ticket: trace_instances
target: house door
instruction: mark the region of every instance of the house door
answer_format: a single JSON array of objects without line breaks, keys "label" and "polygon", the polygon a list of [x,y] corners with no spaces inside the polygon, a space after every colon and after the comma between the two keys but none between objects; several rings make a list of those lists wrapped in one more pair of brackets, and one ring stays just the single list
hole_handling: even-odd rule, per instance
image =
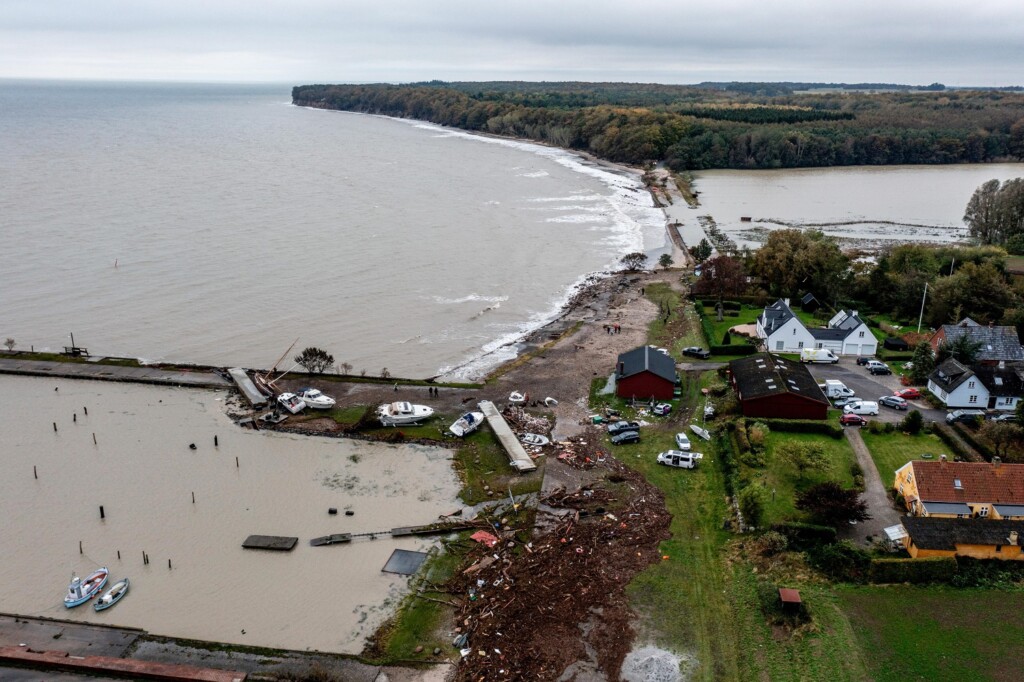
[{"label": "house door", "polygon": [[988,409],[993,409],[995,408],[997,399],[996,396],[990,396],[988,402]]}]

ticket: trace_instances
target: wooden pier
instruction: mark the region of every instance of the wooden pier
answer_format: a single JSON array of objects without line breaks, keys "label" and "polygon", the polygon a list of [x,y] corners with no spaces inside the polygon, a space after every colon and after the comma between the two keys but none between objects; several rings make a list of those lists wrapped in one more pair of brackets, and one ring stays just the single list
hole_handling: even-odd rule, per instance
[{"label": "wooden pier", "polygon": [[244,369],[235,367],[228,370],[229,374],[234,381],[242,395],[250,402],[253,407],[258,408],[267,406],[268,400],[266,396],[258,390]]},{"label": "wooden pier", "polygon": [[490,401],[480,401],[479,406],[499,441],[506,451],[513,468],[520,472],[527,472],[536,470],[536,465],[526,452],[522,445],[494,404]]},{"label": "wooden pier", "polygon": [[441,522],[427,525],[393,528],[388,531],[379,531],[359,533],[344,533],[334,534],[313,538],[309,543],[313,546],[323,546],[348,543],[357,538],[368,537],[374,539],[379,536],[403,537],[435,535],[482,527],[483,523],[478,521],[462,521],[457,523]]}]

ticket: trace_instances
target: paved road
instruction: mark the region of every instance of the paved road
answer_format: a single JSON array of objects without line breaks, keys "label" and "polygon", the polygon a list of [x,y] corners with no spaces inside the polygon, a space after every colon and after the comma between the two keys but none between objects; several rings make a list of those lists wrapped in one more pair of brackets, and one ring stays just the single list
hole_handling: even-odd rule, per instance
[{"label": "paved road", "polygon": [[865,490],[862,496],[867,503],[868,511],[872,519],[842,528],[839,536],[859,544],[869,545],[876,539],[884,538],[884,528],[900,523],[899,514],[892,505],[888,492],[891,481],[887,484],[882,480],[868,449],[862,439],[859,428],[850,427],[845,429],[845,434],[855,453],[858,463],[864,472]]},{"label": "paved road", "polygon": [[[837,364],[808,364],[811,373],[819,383],[829,379],[840,380],[859,397],[866,400],[877,400],[879,396],[890,395],[896,390],[903,388],[897,375],[872,375],[864,367],[856,365],[854,357],[844,358]],[[909,401],[912,408],[920,411],[926,421],[944,421],[946,411],[933,408],[924,400]],[[898,422],[905,417],[906,413],[880,405],[879,421]]]}]

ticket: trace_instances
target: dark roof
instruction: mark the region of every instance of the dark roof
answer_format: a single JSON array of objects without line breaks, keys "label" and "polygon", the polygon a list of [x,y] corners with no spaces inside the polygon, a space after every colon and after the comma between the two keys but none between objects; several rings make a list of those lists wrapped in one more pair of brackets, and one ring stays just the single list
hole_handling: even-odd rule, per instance
[{"label": "dark roof", "polygon": [[820,403],[829,404],[817,383],[804,364],[786,359],[769,353],[760,353],[755,355],[731,361],[729,367],[734,383],[743,400],[747,400],[775,395],[791,394]]},{"label": "dark roof", "polygon": [[851,330],[847,330],[835,328],[808,328],[808,330],[814,339],[823,341],[828,340],[843,340],[849,335]]},{"label": "dark roof", "polygon": [[886,349],[897,350],[905,350],[909,348],[909,344],[903,339],[896,337],[888,337],[884,340],[883,345]]},{"label": "dark roof", "polygon": [[972,369],[992,396],[1001,397],[1018,397],[1024,395],[1024,379],[1022,375],[1024,367],[1014,365],[1002,367],[987,365],[979,365]]},{"label": "dark roof", "polygon": [[818,301],[813,294],[809,292],[802,297],[801,302],[803,304],[807,304],[813,301]]},{"label": "dark roof", "polygon": [[674,383],[677,377],[674,359],[649,346],[642,346],[618,355],[617,372],[617,379],[623,379],[647,371]]},{"label": "dark roof", "polygon": [[929,377],[929,381],[933,382],[948,393],[953,391],[969,379],[975,375],[972,370],[953,358],[949,358],[937,367]]},{"label": "dark roof", "polygon": [[1018,521],[983,519],[964,519],[909,516],[901,519],[913,543],[920,549],[943,550],[956,550],[956,545],[1009,545],[1024,546],[1024,521]]},{"label": "dark roof", "polygon": [[1020,464],[934,461],[913,460],[911,464],[920,499],[926,502],[953,502],[1006,504],[1017,505],[1024,504],[1024,465]]},{"label": "dark roof", "polygon": [[1024,350],[1021,346],[1016,328],[1012,326],[982,326],[966,318],[957,325],[943,325],[944,336],[946,343],[951,343],[960,337],[967,336],[973,341],[981,344],[978,357],[978,361],[992,361],[996,360],[1011,361],[1024,361]]},{"label": "dark roof", "polygon": [[851,331],[859,327],[864,323],[859,317],[857,311],[852,311],[848,313],[844,310],[835,316],[840,318],[836,319],[834,324],[829,325],[833,328]]},{"label": "dark roof", "polygon": [[795,316],[791,309],[783,299],[779,299],[774,303],[769,306],[766,306],[759,320],[762,326],[770,333],[783,325]]}]

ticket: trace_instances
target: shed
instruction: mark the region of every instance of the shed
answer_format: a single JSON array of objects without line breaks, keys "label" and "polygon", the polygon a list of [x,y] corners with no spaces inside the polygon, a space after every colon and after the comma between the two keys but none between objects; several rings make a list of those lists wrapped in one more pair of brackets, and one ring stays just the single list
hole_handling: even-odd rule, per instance
[{"label": "shed", "polygon": [[677,377],[675,362],[671,357],[650,346],[642,346],[618,355],[615,375],[616,383],[616,395],[623,398],[654,398],[664,400],[672,400]]},{"label": "shed", "polygon": [[731,383],[740,403],[743,414],[748,417],[795,419],[826,419],[830,405],[816,381],[804,364],[767,353],[763,353],[729,362],[729,367]]},{"label": "shed", "polygon": [[908,343],[902,339],[897,337],[887,337],[883,343],[884,348],[895,351],[908,351],[909,347]]},{"label": "shed", "polygon": [[802,606],[802,601],[798,590],[789,588],[780,588],[779,591],[780,602],[784,611],[799,611]]}]

